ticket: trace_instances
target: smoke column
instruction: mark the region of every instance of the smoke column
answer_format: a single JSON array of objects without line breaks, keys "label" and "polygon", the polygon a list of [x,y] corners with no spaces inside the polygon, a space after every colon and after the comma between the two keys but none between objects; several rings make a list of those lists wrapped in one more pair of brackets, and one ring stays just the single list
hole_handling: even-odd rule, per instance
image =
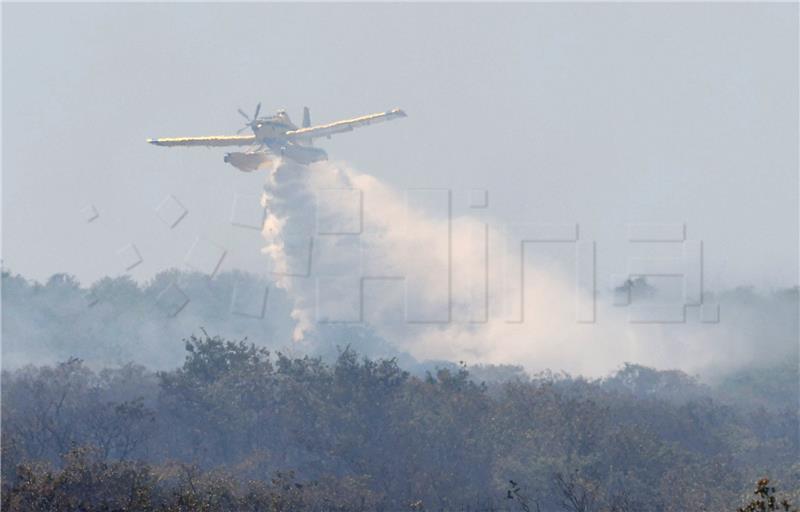
[{"label": "smoke column", "polygon": [[[693,371],[740,366],[753,360],[759,352],[758,344],[735,325],[690,323],[673,324],[631,324],[625,309],[614,306],[610,297],[601,294],[594,302],[592,287],[581,286],[580,270],[572,273],[561,265],[549,265],[525,256],[517,234],[494,227],[490,221],[460,206],[465,198],[444,190],[393,190],[371,176],[354,171],[344,164],[326,161],[306,166],[283,161],[270,173],[263,192],[268,214],[263,233],[275,280],[293,298],[294,341],[309,344],[318,323],[367,324],[385,340],[419,360],[436,359],[474,363],[523,364],[530,372],[548,368],[595,376],[608,374],[625,362]],[[565,245],[579,261],[593,261],[592,245],[573,243]],[[554,232],[541,234],[542,240],[567,240],[564,226],[554,226]]]}]

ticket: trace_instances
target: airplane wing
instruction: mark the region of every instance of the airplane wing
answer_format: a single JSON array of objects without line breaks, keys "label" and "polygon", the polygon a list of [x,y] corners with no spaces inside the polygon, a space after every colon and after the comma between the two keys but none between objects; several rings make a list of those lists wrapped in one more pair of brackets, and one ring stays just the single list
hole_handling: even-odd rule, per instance
[{"label": "airplane wing", "polygon": [[405,117],[407,116],[404,111],[400,109],[395,109],[385,112],[372,114],[346,120],[338,121],[333,123],[303,128],[286,132],[286,137],[296,140],[300,139],[305,140],[332,135],[338,133],[350,131],[354,128],[384,121]]},{"label": "airplane wing", "polygon": [[205,146],[209,147],[216,146],[243,146],[253,144],[256,140],[254,135],[236,135],[234,136],[213,136],[191,137],[179,137],[165,138],[147,139],[148,143],[160,146]]}]

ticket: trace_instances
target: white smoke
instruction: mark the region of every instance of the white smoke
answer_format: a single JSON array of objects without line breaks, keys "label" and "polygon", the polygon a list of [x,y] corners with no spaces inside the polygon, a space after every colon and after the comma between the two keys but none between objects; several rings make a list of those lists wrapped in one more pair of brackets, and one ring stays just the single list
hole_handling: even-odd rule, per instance
[{"label": "white smoke", "polygon": [[[294,301],[295,341],[307,341],[317,322],[369,323],[373,330],[392,345],[420,360],[439,359],[472,363],[521,364],[531,371],[552,368],[587,375],[606,375],[624,362],[697,371],[720,365],[728,368],[751,362],[760,348],[738,330],[718,324],[630,324],[625,308],[614,307],[609,297],[602,296],[593,304],[592,290],[576,286],[576,277],[560,267],[523,258],[517,242],[476,214],[461,214],[450,191],[415,190],[398,193],[369,175],[359,173],[340,163],[319,162],[309,166],[281,162],[270,174],[263,197],[269,213],[264,230],[266,254],[270,257],[278,285],[286,289]],[[576,322],[576,313],[582,320],[597,319],[586,323]]]}]

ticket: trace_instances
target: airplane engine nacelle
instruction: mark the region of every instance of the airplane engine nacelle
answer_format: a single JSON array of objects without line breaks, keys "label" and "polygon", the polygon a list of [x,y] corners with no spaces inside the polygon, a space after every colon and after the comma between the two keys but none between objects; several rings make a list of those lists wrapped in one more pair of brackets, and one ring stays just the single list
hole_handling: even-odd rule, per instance
[{"label": "airplane engine nacelle", "polygon": [[265,152],[233,152],[225,154],[224,158],[224,162],[229,163],[241,171],[246,172],[251,172],[260,169],[270,167],[273,162],[272,158]]}]

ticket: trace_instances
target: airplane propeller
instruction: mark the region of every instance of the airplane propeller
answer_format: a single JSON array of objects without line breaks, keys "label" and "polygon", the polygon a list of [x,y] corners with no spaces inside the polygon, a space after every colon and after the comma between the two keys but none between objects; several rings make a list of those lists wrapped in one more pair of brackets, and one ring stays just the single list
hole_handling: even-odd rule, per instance
[{"label": "airplane propeller", "polygon": [[261,103],[259,102],[251,119],[241,108],[237,109],[238,113],[245,118],[247,122],[244,127],[237,131],[237,135],[238,134],[249,128],[254,128],[258,120],[258,116],[260,112],[261,107]]}]

